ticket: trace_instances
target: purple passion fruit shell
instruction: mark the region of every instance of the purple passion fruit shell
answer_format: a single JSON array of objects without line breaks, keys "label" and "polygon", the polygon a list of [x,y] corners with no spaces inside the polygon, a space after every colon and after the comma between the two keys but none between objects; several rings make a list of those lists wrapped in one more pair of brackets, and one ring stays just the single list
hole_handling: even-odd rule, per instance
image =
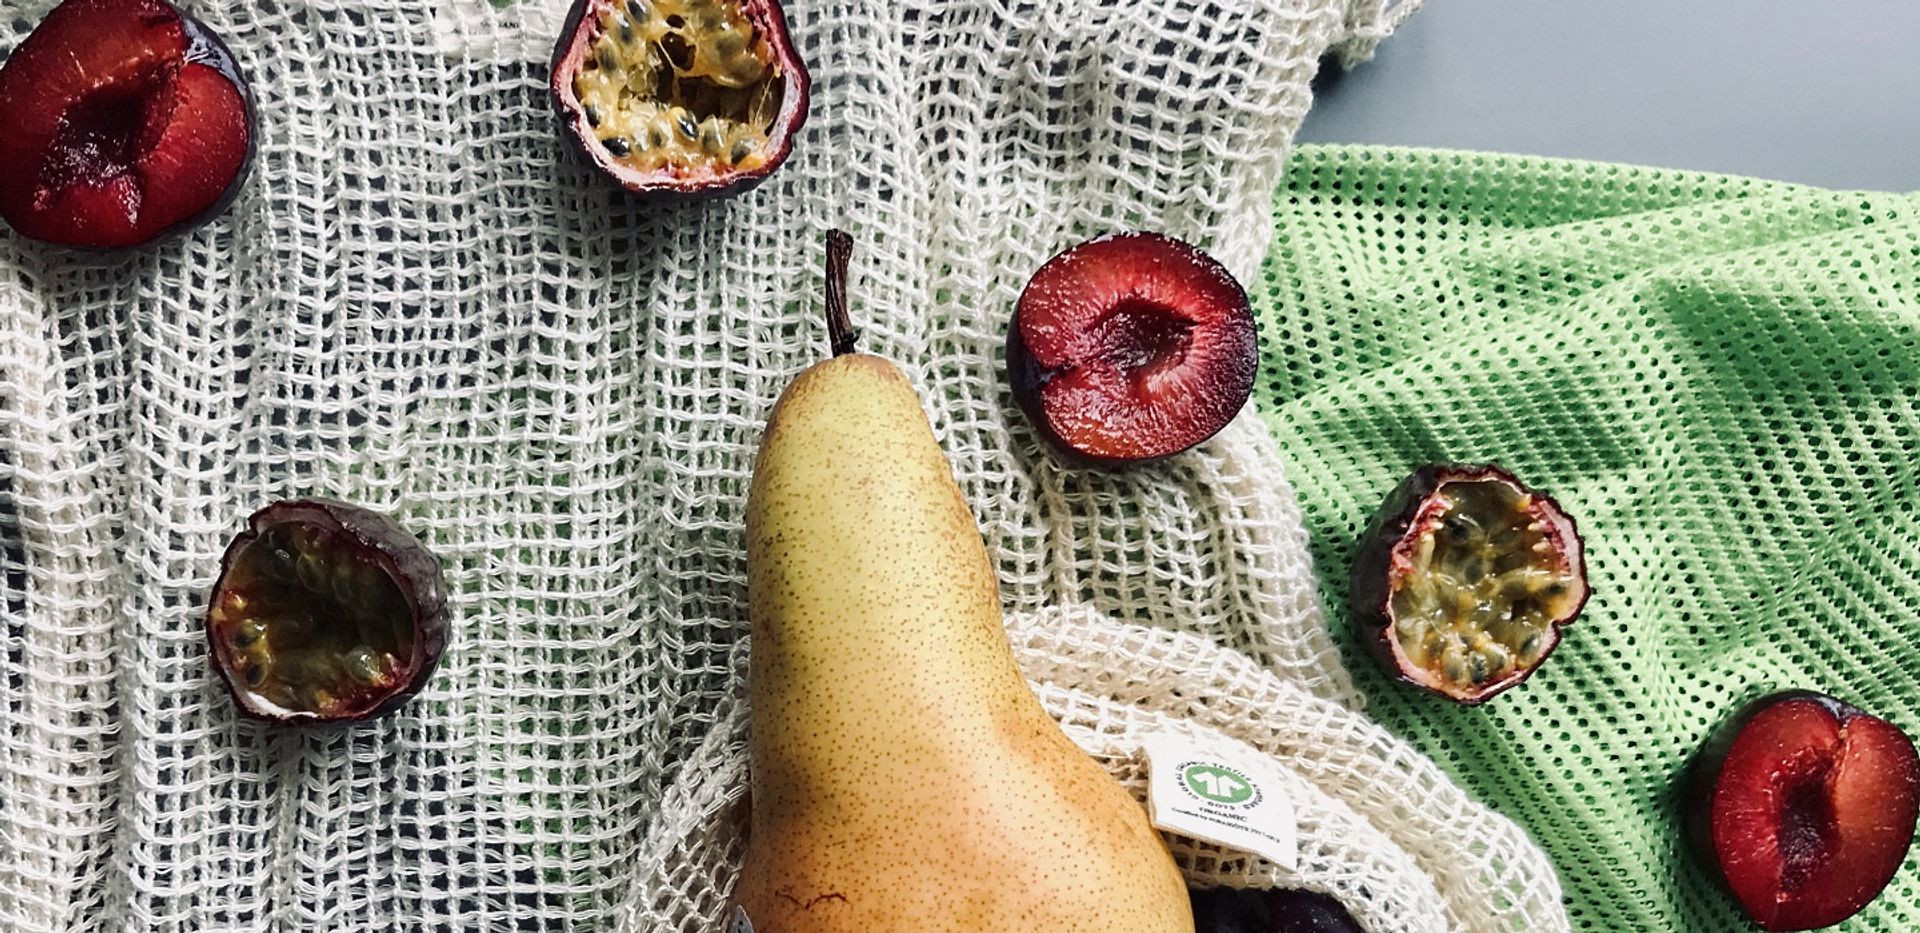
[{"label": "purple passion fruit shell", "polygon": [[226,549],[211,595],[205,624],[212,665],[226,683],[242,714],[276,724],[311,724],[365,720],[390,713],[423,687],[442,655],[449,630],[442,564],[426,547],[389,518],[357,506],[322,498],[276,502],[255,512]]},{"label": "purple passion fruit shell", "polygon": [[785,161],[806,117],[811,83],[803,60],[794,48],[781,7],[773,0],[577,0],[565,23],[553,57],[550,89],[563,136],[589,161],[626,190],[643,195],[710,197],[744,191],[765,179]]},{"label": "purple passion fruit shell", "polygon": [[1590,595],[1582,542],[1574,522],[1552,497],[1532,489],[1495,465],[1439,464],[1420,467],[1388,497],[1363,537],[1352,568],[1350,606],[1362,641],[1377,660],[1399,679],[1465,704],[1478,704],[1527,679],[1558,646],[1561,630],[1578,616]]}]

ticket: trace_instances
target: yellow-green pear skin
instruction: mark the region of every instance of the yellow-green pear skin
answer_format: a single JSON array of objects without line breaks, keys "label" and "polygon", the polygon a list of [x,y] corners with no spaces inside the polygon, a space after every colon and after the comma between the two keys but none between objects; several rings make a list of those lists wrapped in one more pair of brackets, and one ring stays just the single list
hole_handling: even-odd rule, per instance
[{"label": "yellow-green pear skin", "polygon": [[1003,625],[994,567],[908,378],[882,357],[846,353],[812,367],[788,387],[769,420],[755,466],[746,518],[751,614],[751,832],[734,898],[758,933],[1192,933],[1193,920],[1183,879],[1140,804],[1051,720],[1016,667]]}]

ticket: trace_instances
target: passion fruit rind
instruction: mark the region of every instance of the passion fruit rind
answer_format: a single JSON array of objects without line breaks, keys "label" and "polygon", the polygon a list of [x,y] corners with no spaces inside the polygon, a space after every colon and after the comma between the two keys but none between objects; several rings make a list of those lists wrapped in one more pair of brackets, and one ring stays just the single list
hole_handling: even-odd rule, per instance
[{"label": "passion fruit rind", "polygon": [[[575,0],[564,23],[551,62],[550,92],[563,139],[591,164],[633,195],[696,201],[740,193],[761,183],[784,163],[807,117],[811,80],[777,0]],[[610,107],[583,100],[582,88],[598,100],[623,77],[681,91],[679,81],[688,81],[697,100],[655,102],[658,106]],[[709,47],[686,44],[681,37],[704,26],[688,22],[688,13],[713,19],[715,42]],[[656,36],[668,15],[655,4],[673,6],[671,36]],[[739,23],[749,27],[749,35],[740,36]]]},{"label": "passion fruit rind", "polygon": [[[1551,496],[1531,488],[1495,464],[1439,463],[1418,467],[1389,495],[1364,532],[1350,572],[1349,606],[1361,645],[1397,679],[1466,705],[1477,705],[1526,680],[1558,647],[1562,628],[1576,619],[1590,597],[1583,546],[1576,524]],[[1490,482],[1509,488],[1519,500],[1528,504],[1534,519],[1515,534],[1530,533],[1548,538],[1554,547],[1540,554],[1543,560],[1559,553],[1558,579],[1542,576],[1531,566],[1475,576],[1496,584],[1511,573],[1513,586],[1566,586],[1556,594],[1549,615],[1524,629],[1516,622],[1502,624],[1500,633],[1474,633],[1472,645],[1452,643],[1432,658],[1412,658],[1395,631],[1395,597],[1398,584],[1413,571],[1414,550],[1422,537],[1441,532],[1439,525],[1449,508],[1436,504],[1439,491],[1453,484]],[[1434,525],[1424,533],[1418,525]]]},{"label": "passion fruit rind", "polygon": [[[253,512],[246,528],[227,545],[213,586],[204,625],[212,666],[226,685],[239,711],[248,718],[276,725],[313,725],[371,720],[391,713],[426,686],[443,653],[450,629],[443,564],[420,541],[388,517],[356,505],[323,497],[278,501]],[[345,693],[325,712],[276,704],[256,692],[246,652],[254,640],[266,636],[265,625],[232,613],[237,578],[259,574],[246,558],[265,540],[297,533],[327,539],[324,546],[376,575],[362,577],[355,583],[380,590],[381,607],[405,615],[404,657],[395,656],[390,667],[377,661],[359,679],[360,691]],[[310,603],[327,599],[314,593],[317,583],[297,576],[295,580],[281,582],[305,587]],[[242,603],[259,597],[241,593]]]}]

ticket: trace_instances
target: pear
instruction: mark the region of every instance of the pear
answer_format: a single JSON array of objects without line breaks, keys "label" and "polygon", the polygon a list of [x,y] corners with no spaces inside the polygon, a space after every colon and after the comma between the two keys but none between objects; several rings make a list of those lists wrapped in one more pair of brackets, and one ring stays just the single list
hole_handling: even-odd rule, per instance
[{"label": "pear", "polygon": [[834,356],[801,373],[780,398],[765,429],[754,470],[746,518],[751,626],[751,827],[734,899],[757,933],[1191,933],[1194,924],[1183,879],[1140,804],[1059,729],[1020,674],[1005,635],[994,567],[911,383],[897,367],[880,357],[855,352],[843,294],[850,238],[835,230],[828,246],[828,316]]}]

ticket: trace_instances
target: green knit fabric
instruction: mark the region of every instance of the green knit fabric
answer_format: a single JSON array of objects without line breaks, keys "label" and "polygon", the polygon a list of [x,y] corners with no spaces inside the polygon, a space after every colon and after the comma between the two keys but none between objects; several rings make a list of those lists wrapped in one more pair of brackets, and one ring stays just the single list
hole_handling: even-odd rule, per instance
[{"label": "green knit fabric", "polygon": [[[1307,519],[1330,620],[1376,717],[1420,746],[1482,799],[1522,822],[1555,858],[1577,929],[1595,931],[1742,930],[1739,912],[1696,865],[1681,836],[1676,779],[1709,732],[1746,698],[1789,686],[1825,690],[1920,735],[1920,286],[1920,196],[1829,191],[1757,180],[1569,161],[1385,148],[1303,147],[1294,153],[1276,205],[1275,244],[1251,292],[1262,320],[1263,372],[1258,403],[1279,441]],[[1362,528],[1386,494],[1418,463],[1492,459],[1557,498],[1585,532],[1594,597],[1559,649],[1531,680],[1479,708],[1465,708],[1391,681],[1354,641],[1345,610],[1349,561]],[[1912,854],[1890,887],[1842,931],[1920,931],[1920,859]]]}]

